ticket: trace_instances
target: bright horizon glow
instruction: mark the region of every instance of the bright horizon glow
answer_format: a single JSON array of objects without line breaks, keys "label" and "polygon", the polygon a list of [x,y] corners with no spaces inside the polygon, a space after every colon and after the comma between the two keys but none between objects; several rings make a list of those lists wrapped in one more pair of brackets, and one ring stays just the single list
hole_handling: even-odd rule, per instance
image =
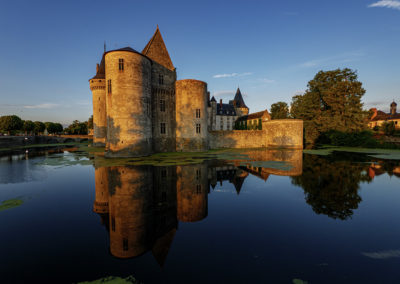
[{"label": "bright horizon glow", "polygon": [[36,1],[21,0],[4,2],[0,11],[1,38],[0,53],[0,115],[16,114],[23,119],[59,122],[66,125],[75,120],[85,121],[92,113],[91,93],[88,80],[95,74],[95,65],[100,61],[105,40],[108,50],[129,46],[140,51],[152,36],[158,24],[174,65],[177,69],[178,79],[193,78],[207,82],[211,95],[226,102],[232,99],[239,85],[250,112],[262,111],[279,100],[290,104],[292,96],[305,91],[308,83],[318,71],[347,67],[358,71],[359,78],[367,92],[363,98],[365,110],[374,107],[388,112],[391,101],[400,102],[400,58],[397,53],[400,42],[400,1],[355,0],[321,1],[314,0],[254,1],[140,1],[129,0],[105,1],[56,1],[42,0]]}]

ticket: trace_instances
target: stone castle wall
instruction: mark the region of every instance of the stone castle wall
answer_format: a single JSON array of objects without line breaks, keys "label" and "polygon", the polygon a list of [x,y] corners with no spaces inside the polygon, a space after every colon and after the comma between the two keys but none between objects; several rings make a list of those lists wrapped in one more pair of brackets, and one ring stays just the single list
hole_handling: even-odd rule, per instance
[{"label": "stone castle wall", "polygon": [[106,104],[106,88],[105,79],[90,79],[90,89],[92,90],[93,112],[93,131],[94,129],[93,138],[93,142],[94,146],[106,146],[107,125]]},{"label": "stone castle wall", "polygon": [[282,120],[263,121],[262,130],[244,130],[222,131],[211,131],[209,135],[209,143],[210,149],[227,148],[258,148],[262,147],[303,149],[303,121],[291,119],[284,119]]}]

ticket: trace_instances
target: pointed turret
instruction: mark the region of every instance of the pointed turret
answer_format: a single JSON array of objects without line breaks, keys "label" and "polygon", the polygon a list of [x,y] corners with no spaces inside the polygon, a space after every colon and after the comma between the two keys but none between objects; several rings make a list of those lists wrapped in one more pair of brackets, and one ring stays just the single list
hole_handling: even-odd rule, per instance
[{"label": "pointed turret", "polygon": [[236,103],[236,107],[243,108],[248,108],[245,104],[240,89],[238,88],[234,98],[234,100]]},{"label": "pointed turret", "polygon": [[154,34],[141,53],[146,56],[170,70],[174,70],[175,69],[172,62],[167,49],[164,42],[160,32],[158,26]]},{"label": "pointed turret", "polygon": [[249,109],[246,105],[244,101],[243,97],[239,88],[238,88],[233,101],[232,102],[233,106],[234,105],[236,112],[239,116],[247,115],[249,113]]}]

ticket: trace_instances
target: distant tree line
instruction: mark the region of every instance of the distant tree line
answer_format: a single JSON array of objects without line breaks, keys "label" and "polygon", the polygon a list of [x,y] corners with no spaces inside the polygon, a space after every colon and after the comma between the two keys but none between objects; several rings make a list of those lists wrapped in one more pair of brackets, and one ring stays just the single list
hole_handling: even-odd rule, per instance
[{"label": "distant tree line", "polygon": [[5,116],[0,116],[0,133],[6,133],[9,135],[21,134],[28,135],[40,135],[45,133],[52,134],[77,134],[84,135],[88,134],[88,129],[93,129],[93,115],[88,121],[82,122],[76,120],[70,125],[64,129],[60,123],[23,120],[16,115],[9,115]]}]

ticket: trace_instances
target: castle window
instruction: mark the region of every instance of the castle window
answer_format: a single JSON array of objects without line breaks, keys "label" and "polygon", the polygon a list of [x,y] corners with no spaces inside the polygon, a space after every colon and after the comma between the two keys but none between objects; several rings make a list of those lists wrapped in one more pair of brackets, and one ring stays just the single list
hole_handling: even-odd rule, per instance
[{"label": "castle window", "polygon": [[161,134],[165,134],[166,132],[166,124],[164,123],[160,123],[160,132]]},{"label": "castle window", "polygon": [[128,239],[124,238],[123,241],[123,249],[124,251],[128,251]]},{"label": "castle window", "polygon": [[196,118],[200,118],[201,117],[200,113],[200,109],[196,109]]},{"label": "castle window", "polygon": [[124,59],[119,59],[119,71],[123,71],[124,69]]},{"label": "castle window", "polygon": [[199,184],[197,185],[196,186],[196,194],[201,194],[201,185]]},{"label": "castle window", "polygon": [[165,101],[166,100],[162,99],[160,101],[160,110],[161,112],[165,112]]},{"label": "castle window", "polygon": [[159,74],[159,84],[162,85],[164,84],[164,80],[162,79],[164,79],[162,74]]},{"label": "castle window", "polygon": [[201,125],[200,124],[196,124],[196,133],[199,133],[197,134],[201,133]]},{"label": "castle window", "polygon": [[197,169],[196,172],[196,180],[199,180],[201,176],[201,170]]},{"label": "castle window", "polygon": [[113,216],[112,215],[111,222],[112,231],[115,232],[115,217]]},{"label": "castle window", "polygon": [[112,92],[112,89],[111,80],[110,78],[107,83],[108,93],[109,94],[113,93]]}]

